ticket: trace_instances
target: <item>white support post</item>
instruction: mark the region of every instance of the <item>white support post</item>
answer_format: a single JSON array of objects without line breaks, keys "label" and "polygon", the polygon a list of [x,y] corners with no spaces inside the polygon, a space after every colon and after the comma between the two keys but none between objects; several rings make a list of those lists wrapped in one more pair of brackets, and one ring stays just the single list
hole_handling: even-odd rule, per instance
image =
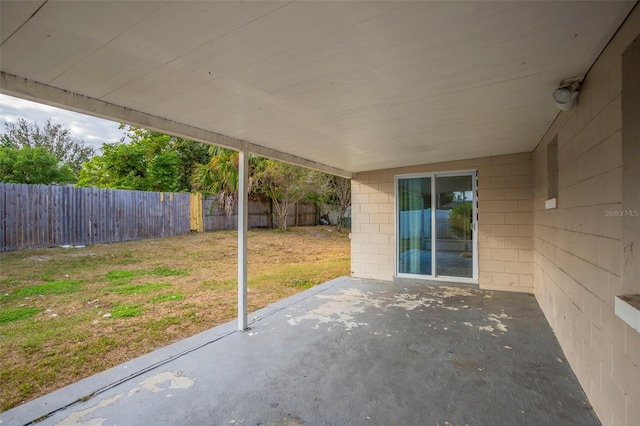
[{"label": "white support post", "polygon": [[248,154],[244,148],[239,153],[238,212],[238,328],[242,331],[248,329],[247,314],[247,243],[248,221]]}]

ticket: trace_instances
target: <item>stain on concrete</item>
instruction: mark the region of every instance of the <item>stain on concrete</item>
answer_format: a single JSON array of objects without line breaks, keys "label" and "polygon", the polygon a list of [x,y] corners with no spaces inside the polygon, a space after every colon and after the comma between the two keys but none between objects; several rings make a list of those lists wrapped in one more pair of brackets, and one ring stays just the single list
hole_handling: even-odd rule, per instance
[{"label": "stain on concrete", "polygon": [[[482,294],[482,291],[469,288],[459,287],[442,286],[433,289],[432,297],[425,297],[415,293],[401,293],[395,294],[393,303],[387,305],[390,307],[398,307],[407,310],[414,310],[419,307],[436,307],[452,311],[457,311],[460,309],[469,309],[469,305],[464,304],[464,297],[473,297]],[[404,291],[409,291],[405,287]]]},{"label": "stain on concrete", "polygon": [[331,330],[333,325],[341,324],[346,330],[369,325],[365,322],[359,322],[355,320],[356,314],[364,312],[369,307],[381,308],[381,300],[358,289],[349,288],[342,290],[336,295],[319,295],[318,298],[327,301],[318,307],[310,310],[305,314],[301,316],[288,318],[289,325],[296,325],[305,320],[312,320],[317,322],[313,328],[318,329],[321,324],[330,324],[329,331]]},{"label": "stain on concrete", "polygon": [[117,395],[107,398],[92,406],[86,409],[74,412],[70,414],[55,425],[73,426],[77,425],[86,426],[100,426],[108,419],[100,417],[96,417],[83,420],[84,417],[89,415],[98,409],[103,408],[116,403],[122,398],[123,394],[117,394]]},{"label": "stain on concrete", "polygon": [[414,310],[420,307],[430,307],[430,305],[437,302],[437,300],[432,298],[421,298],[419,294],[404,293],[394,294],[394,302],[388,306],[393,307],[397,307],[405,310],[410,311]]},{"label": "stain on concrete", "polygon": [[453,358],[448,361],[453,365],[462,369],[471,370],[483,371],[483,370],[478,362],[474,360],[468,359]]},{"label": "stain on concrete", "polygon": [[141,382],[127,393],[127,398],[139,392],[144,391],[155,393],[167,390],[168,389],[190,389],[195,383],[194,379],[182,376],[182,373],[178,370],[174,370],[172,371],[166,371],[150,377]]},{"label": "stain on concrete", "polygon": [[[371,309],[384,311],[391,308],[398,308],[408,311],[417,311],[422,312],[427,308],[437,308],[455,311],[462,309],[469,309],[469,305],[464,304],[464,297],[474,297],[488,292],[462,287],[440,286],[442,287],[434,287],[430,297],[426,297],[417,292],[412,292],[406,288],[389,296],[367,292],[352,288],[342,289],[335,295],[319,295],[318,299],[326,301],[316,308],[308,310],[305,314],[299,316],[287,315],[289,325],[298,325],[304,320],[315,321],[314,329],[318,329],[324,324],[328,324],[328,331],[332,330],[335,325],[341,325],[348,331],[361,326],[368,326],[368,323],[357,320],[357,315]],[[383,313],[374,313],[379,316]]]},{"label": "stain on concrete", "polygon": [[488,320],[496,323],[496,329],[504,333],[508,331],[507,329],[507,325],[502,322],[502,320],[507,319],[511,319],[511,317],[504,313],[504,310],[500,315],[494,314],[489,314],[488,319]]},{"label": "stain on concrete", "polygon": [[476,296],[482,293],[480,290],[470,289],[472,288],[458,287],[443,286],[438,288],[436,294],[444,298],[448,298],[452,297],[457,296],[469,297]]}]

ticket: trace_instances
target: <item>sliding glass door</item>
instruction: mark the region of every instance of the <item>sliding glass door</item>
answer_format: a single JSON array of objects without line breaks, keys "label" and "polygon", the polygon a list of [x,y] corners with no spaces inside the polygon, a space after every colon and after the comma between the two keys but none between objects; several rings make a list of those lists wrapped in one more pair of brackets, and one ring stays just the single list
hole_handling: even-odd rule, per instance
[{"label": "sliding glass door", "polygon": [[396,177],[397,223],[397,274],[410,276],[419,275],[431,278],[439,278],[473,282],[477,282],[476,227],[475,172],[432,174],[401,176]]}]

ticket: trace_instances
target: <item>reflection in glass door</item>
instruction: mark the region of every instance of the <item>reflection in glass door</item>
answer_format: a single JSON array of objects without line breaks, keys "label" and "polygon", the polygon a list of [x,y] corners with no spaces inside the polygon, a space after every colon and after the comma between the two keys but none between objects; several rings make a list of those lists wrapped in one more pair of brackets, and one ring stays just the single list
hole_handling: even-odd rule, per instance
[{"label": "reflection in glass door", "polygon": [[405,273],[425,275],[432,275],[431,236],[431,207],[432,201],[431,193],[432,179],[428,176],[419,178],[403,179],[398,180],[399,220],[400,224],[399,231],[399,255],[398,265],[400,273]]},{"label": "reflection in glass door", "polygon": [[475,271],[474,240],[475,220],[475,173],[430,175],[397,178],[398,221],[397,219],[398,274],[405,274],[459,278],[463,280],[471,280],[477,278]]},{"label": "reflection in glass door", "polygon": [[456,176],[436,177],[436,253],[436,275],[473,278],[473,243],[472,239],[473,219],[473,188],[472,175]]}]

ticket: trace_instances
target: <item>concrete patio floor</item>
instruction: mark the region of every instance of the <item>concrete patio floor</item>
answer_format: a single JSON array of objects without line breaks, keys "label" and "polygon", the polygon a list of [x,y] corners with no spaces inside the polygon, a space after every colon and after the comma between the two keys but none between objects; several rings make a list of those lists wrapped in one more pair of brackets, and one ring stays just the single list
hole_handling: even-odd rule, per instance
[{"label": "concrete patio floor", "polygon": [[189,338],[0,414],[0,425],[27,424],[45,416],[38,424],[59,425],[444,425],[595,425],[599,423],[566,360],[533,295],[486,291],[460,287],[436,287],[423,284],[395,283],[339,278],[274,304],[253,314],[250,331],[238,332],[234,321]]}]

